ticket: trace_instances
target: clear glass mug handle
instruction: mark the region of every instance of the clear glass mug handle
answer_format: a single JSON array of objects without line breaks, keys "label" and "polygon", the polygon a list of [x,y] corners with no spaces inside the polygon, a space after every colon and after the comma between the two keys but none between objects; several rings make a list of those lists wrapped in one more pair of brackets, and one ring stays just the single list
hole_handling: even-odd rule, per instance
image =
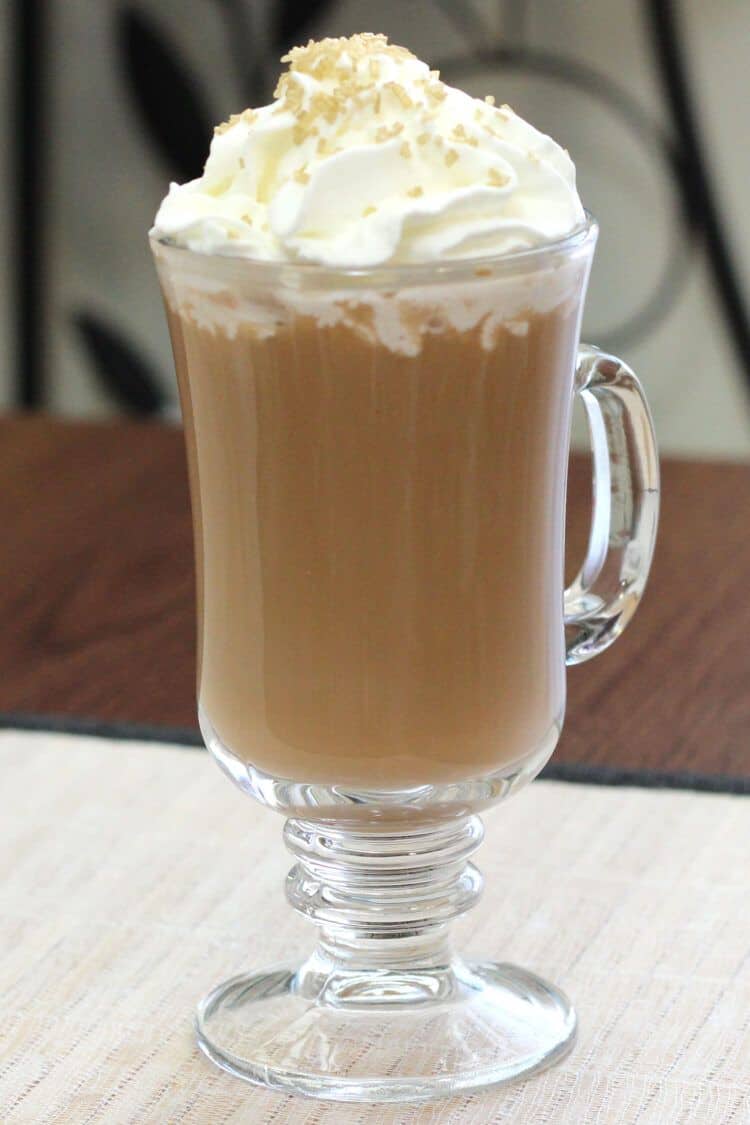
[{"label": "clear glass mug handle", "polygon": [[579,664],[599,654],[617,639],[633,616],[645,587],[655,547],[659,501],[659,472],[657,446],[652,420],[642,387],[631,369],[621,360],[587,345],[580,345],[574,388],[585,406],[592,449],[594,510],[586,557],[580,571],[564,596],[567,665]]}]

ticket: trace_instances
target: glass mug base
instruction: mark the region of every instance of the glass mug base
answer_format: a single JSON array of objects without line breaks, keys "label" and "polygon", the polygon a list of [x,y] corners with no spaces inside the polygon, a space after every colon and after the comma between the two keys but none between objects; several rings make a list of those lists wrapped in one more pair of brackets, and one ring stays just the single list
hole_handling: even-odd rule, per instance
[{"label": "glass mug base", "polygon": [[530,780],[551,753],[558,734],[557,725],[532,761],[510,766],[493,777],[449,787],[429,787],[395,793],[352,793],[339,787],[303,786],[264,775],[240,760],[220,740],[203,710],[200,723],[209,750],[235,782],[270,806],[293,815],[286,823],[283,839],[296,861],[285,882],[289,904],[317,925],[320,942],[310,958],[301,965],[278,966],[237,976],[215,988],[198,1006],[196,1025],[199,1046],[210,1059],[232,1074],[272,1088],[330,1100],[384,1102],[427,1100],[507,1082],[537,1071],[561,1058],[574,1044],[576,1017],[565,995],[532,973],[509,964],[464,961],[454,954],[450,938],[451,921],[473,907],[481,894],[483,877],[470,860],[483,838],[482,821],[468,810],[496,802]]},{"label": "glass mug base", "polygon": [[535,1073],[561,1059],[574,1044],[576,1029],[575,1012],[564,994],[529,971],[507,964],[451,960],[445,967],[337,972],[322,981],[317,955],[300,968],[281,966],[236,977],[215,988],[199,1005],[196,1022],[198,1044],[213,1062],[238,1077],[289,1093],[346,1102],[401,1102],[430,1100],[501,1084]]}]

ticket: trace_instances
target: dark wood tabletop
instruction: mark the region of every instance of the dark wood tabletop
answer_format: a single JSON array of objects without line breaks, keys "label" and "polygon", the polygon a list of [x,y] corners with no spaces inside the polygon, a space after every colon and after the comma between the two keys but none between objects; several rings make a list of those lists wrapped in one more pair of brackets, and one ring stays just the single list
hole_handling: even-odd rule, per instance
[{"label": "dark wood tabletop", "polygon": [[[62,716],[194,729],[194,596],[191,529],[181,430],[154,422],[73,423],[30,417],[0,421],[0,519],[4,546],[0,558],[0,712],[32,716]],[[750,467],[743,465],[664,460],[663,505],[657,553],[647,594],[632,626],[611,650],[589,663],[570,670],[568,716],[555,760],[633,768],[750,776],[750,534]],[[590,512],[590,469],[585,457],[572,458],[568,507],[568,557],[582,556]]]}]

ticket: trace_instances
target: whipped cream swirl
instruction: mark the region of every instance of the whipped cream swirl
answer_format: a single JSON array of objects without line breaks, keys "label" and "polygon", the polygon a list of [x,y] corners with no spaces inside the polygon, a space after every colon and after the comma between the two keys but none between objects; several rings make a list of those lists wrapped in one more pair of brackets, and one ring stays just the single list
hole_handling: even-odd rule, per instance
[{"label": "whipped cream swirl", "polygon": [[308,261],[335,268],[359,268],[496,255],[557,241],[584,223],[584,213],[575,185],[575,168],[566,151],[505,106],[495,107],[491,98],[481,101],[441,82],[438,74],[404,48],[389,44],[383,35],[360,35],[345,39],[328,39],[291,50],[272,104],[238,114],[216,129],[202,177],[180,186],[173,183],[157,214],[151,234],[199,252],[226,254],[264,260]]}]

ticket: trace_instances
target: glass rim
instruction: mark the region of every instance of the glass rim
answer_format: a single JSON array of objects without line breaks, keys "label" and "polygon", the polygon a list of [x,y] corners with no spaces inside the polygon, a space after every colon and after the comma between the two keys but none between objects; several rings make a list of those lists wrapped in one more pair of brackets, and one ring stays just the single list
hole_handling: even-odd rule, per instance
[{"label": "glass rim", "polygon": [[175,242],[168,237],[149,234],[149,240],[155,252],[158,246],[195,262],[222,264],[226,268],[255,274],[262,279],[288,282],[294,278],[309,284],[319,281],[335,282],[345,288],[348,282],[358,287],[369,280],[378,285],[402,285],[407,277],[411,283],[432,283],[470,277],[481,278],[487,271],[493,275],[523,273],[559,259],[563,259],[595,242],[598,232],[598,223],[590,211],[585,211],[585,221],[561,239],[534,247],[498,254],[426,262],[385,264],[371,267],[335,267],[312,262],[258,259],[235,253],[208,253],[191,249]]}]

